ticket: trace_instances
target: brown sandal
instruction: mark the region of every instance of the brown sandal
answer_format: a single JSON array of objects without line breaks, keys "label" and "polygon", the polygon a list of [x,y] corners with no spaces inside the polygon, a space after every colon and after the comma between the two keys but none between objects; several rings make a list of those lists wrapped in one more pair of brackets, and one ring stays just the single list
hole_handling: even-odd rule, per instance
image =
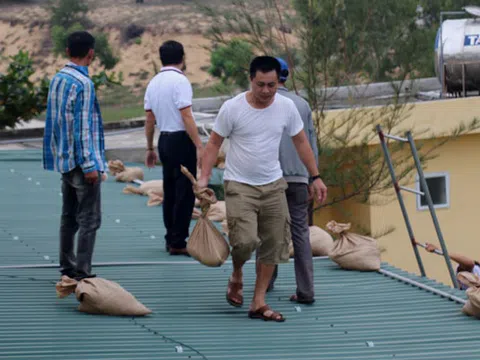
[{"label": "brown sandal", "polygon": [[[263,319],[264,321],[268,321],[283,322],[286,320],[285,318],[281,313],[273,311],[268,305],[264,305],[258,309],[254,311],[255,310],[250,310],[248,314],[249,318],[256,319]],[[267,312],[271,313],[267,315]]]},{"label": "brown sandal", "polygon": [[236,307],[240,307],[243,306],[243,283],[233,282],[229,279],[226,297],[227,302],[232,306]]}]

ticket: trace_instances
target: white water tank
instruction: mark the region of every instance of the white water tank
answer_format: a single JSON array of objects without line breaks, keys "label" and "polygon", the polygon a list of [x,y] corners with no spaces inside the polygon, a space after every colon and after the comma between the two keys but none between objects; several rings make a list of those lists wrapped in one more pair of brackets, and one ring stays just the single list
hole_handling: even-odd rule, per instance
[{"label": "white water tank", "polygon": [[[446,91],[449,93],[457,93],[463,91],[462,78],[462,71],[465,71],[465,83],[466,91],[480,91],[480,19],[469,18],[467,19],[445,20],[442,25],[443,61],[445,68],[445,79]],[[440,48],[439,44],[440,36],[440,28],[435,39],[435,70],[438,78],[441,83],[440,67]],[[461,69],[464,65],[465,69]]]}]

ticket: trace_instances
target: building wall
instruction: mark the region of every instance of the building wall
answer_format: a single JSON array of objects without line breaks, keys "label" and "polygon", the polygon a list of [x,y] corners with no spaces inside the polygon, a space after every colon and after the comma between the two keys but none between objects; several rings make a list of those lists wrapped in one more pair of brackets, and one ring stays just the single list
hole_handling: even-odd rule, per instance
[{"label": "building wall", "polygon": [[[427,167],[424,171],[426,175],[432,172],[448,172],[450,180],[449,188],[450,196],[450,208],[435,209],[448,251],[460,253],[470,256],[476,259],[480,259],[480,219],[479,215],[480,195],[480,135],[467,135],[446,144],[438,152],[439,156],[429,162]],[[382,260],[408,271],[419,274],[418,266],[410,242],[399,204],[396,199],[388,205],[371,207],[371,216],[372,232],[378,231],[385,226],[392,225],[396,228],[394,232],[379,239],[379,243],[385,250],[382,254]],[[429,210],[417,210],[416,194],[402,192],[415,236],[418,242],[424,243],[429,242],[439,245],[439,243]],[[445,261],[441,256],[428,253],[423,249],[419,247],[427,275],[450,286],[451,282]],[[408,187],[416,187],[413,182]]]},{"label": "building wall", "polygon": [[[469,135],[465,135],[449,142],[436,151],[437,157],[429,162],[424,170],[427,175],[432,172],[448,172],[450,180],[450,204],[449,208],[435,210],[447,245],[448,251],[462,253],[480,261],[480,227],[476,225],[480,222],[479,210],[480,204],[480,136],[478,130]],[[390,194],[392,202],[383,205],[371,206],[361,205],[354,202],[344,202],[340,210],[331,208],[321,210],[315,214],[315,224],[324,228],[328,220],[347,221],[357,222],[365,227],[369,227],[373,234],[378,234],[393,226],[395,230],[390,234],[379,238],[379,244],[382,249],[382,260],[407,271],[419,274],[418,266],[406,229],[403,217],[393,190]],[[467,122],[480,115],[480,97],[465,98],[427,102],[415,104],[404,124],[408,127],[413,126],[417,129],[428,129],[437,134],[445,133],[454,128],[461,122]],[[417,210],[416,194],[402,192],[417,241],[439,244],[430,214],[427,210]],[[443,257],[428,253],[424,249],[419,247],[426,271],[429,277],[451,286],[449,274]],[[327,114],[327,119],[345,116],[346,110],[332,111]],[[384,202],[386,193],[381,197],[372,197],[372,203]],[[351,213],[355,216],[345,216],[345,213]],[[416,187],[412,182],[409,187]],[[432,144],[427,141],[426,145]],[[457,264],[453,263],[455,269]]]}]

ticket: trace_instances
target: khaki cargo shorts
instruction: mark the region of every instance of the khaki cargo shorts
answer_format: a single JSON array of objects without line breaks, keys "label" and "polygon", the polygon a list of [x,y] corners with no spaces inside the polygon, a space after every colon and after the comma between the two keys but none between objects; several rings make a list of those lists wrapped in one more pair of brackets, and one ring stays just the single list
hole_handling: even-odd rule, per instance
[{"label": "khaki cargo shorts", "polygon": [[289,244],[291,236],[290,229],[290,216],[285,191],[289,187],[283,178],[272,183],[260,186],[254,186],[233,181],[225,181],[224,185],[229,237],[229,241],[232,248],[232,257],[241,261],[246,261],[250,259],[253,252],[257,249],[257,258],[260,263],[267,264],[275,264],[287,262],[289,258]]}]

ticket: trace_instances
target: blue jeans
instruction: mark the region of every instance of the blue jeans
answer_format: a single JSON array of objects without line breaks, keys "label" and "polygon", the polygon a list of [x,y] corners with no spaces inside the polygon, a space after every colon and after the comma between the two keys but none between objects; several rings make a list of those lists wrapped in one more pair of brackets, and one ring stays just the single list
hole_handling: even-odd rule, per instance
[{"label": "blue jeans", "polygon": [[[63,200],[60,230],[60,271],[63,275],[83,277],[91,275],[91,266],[96,234],[101,224],[101,182],[100,180],[94,184],[87,183],[82,170],[78,167],[73,170],[62,175],[62,192]],[[75,240],[75,236],[78,233],[76,254],[74,250]]]}]

